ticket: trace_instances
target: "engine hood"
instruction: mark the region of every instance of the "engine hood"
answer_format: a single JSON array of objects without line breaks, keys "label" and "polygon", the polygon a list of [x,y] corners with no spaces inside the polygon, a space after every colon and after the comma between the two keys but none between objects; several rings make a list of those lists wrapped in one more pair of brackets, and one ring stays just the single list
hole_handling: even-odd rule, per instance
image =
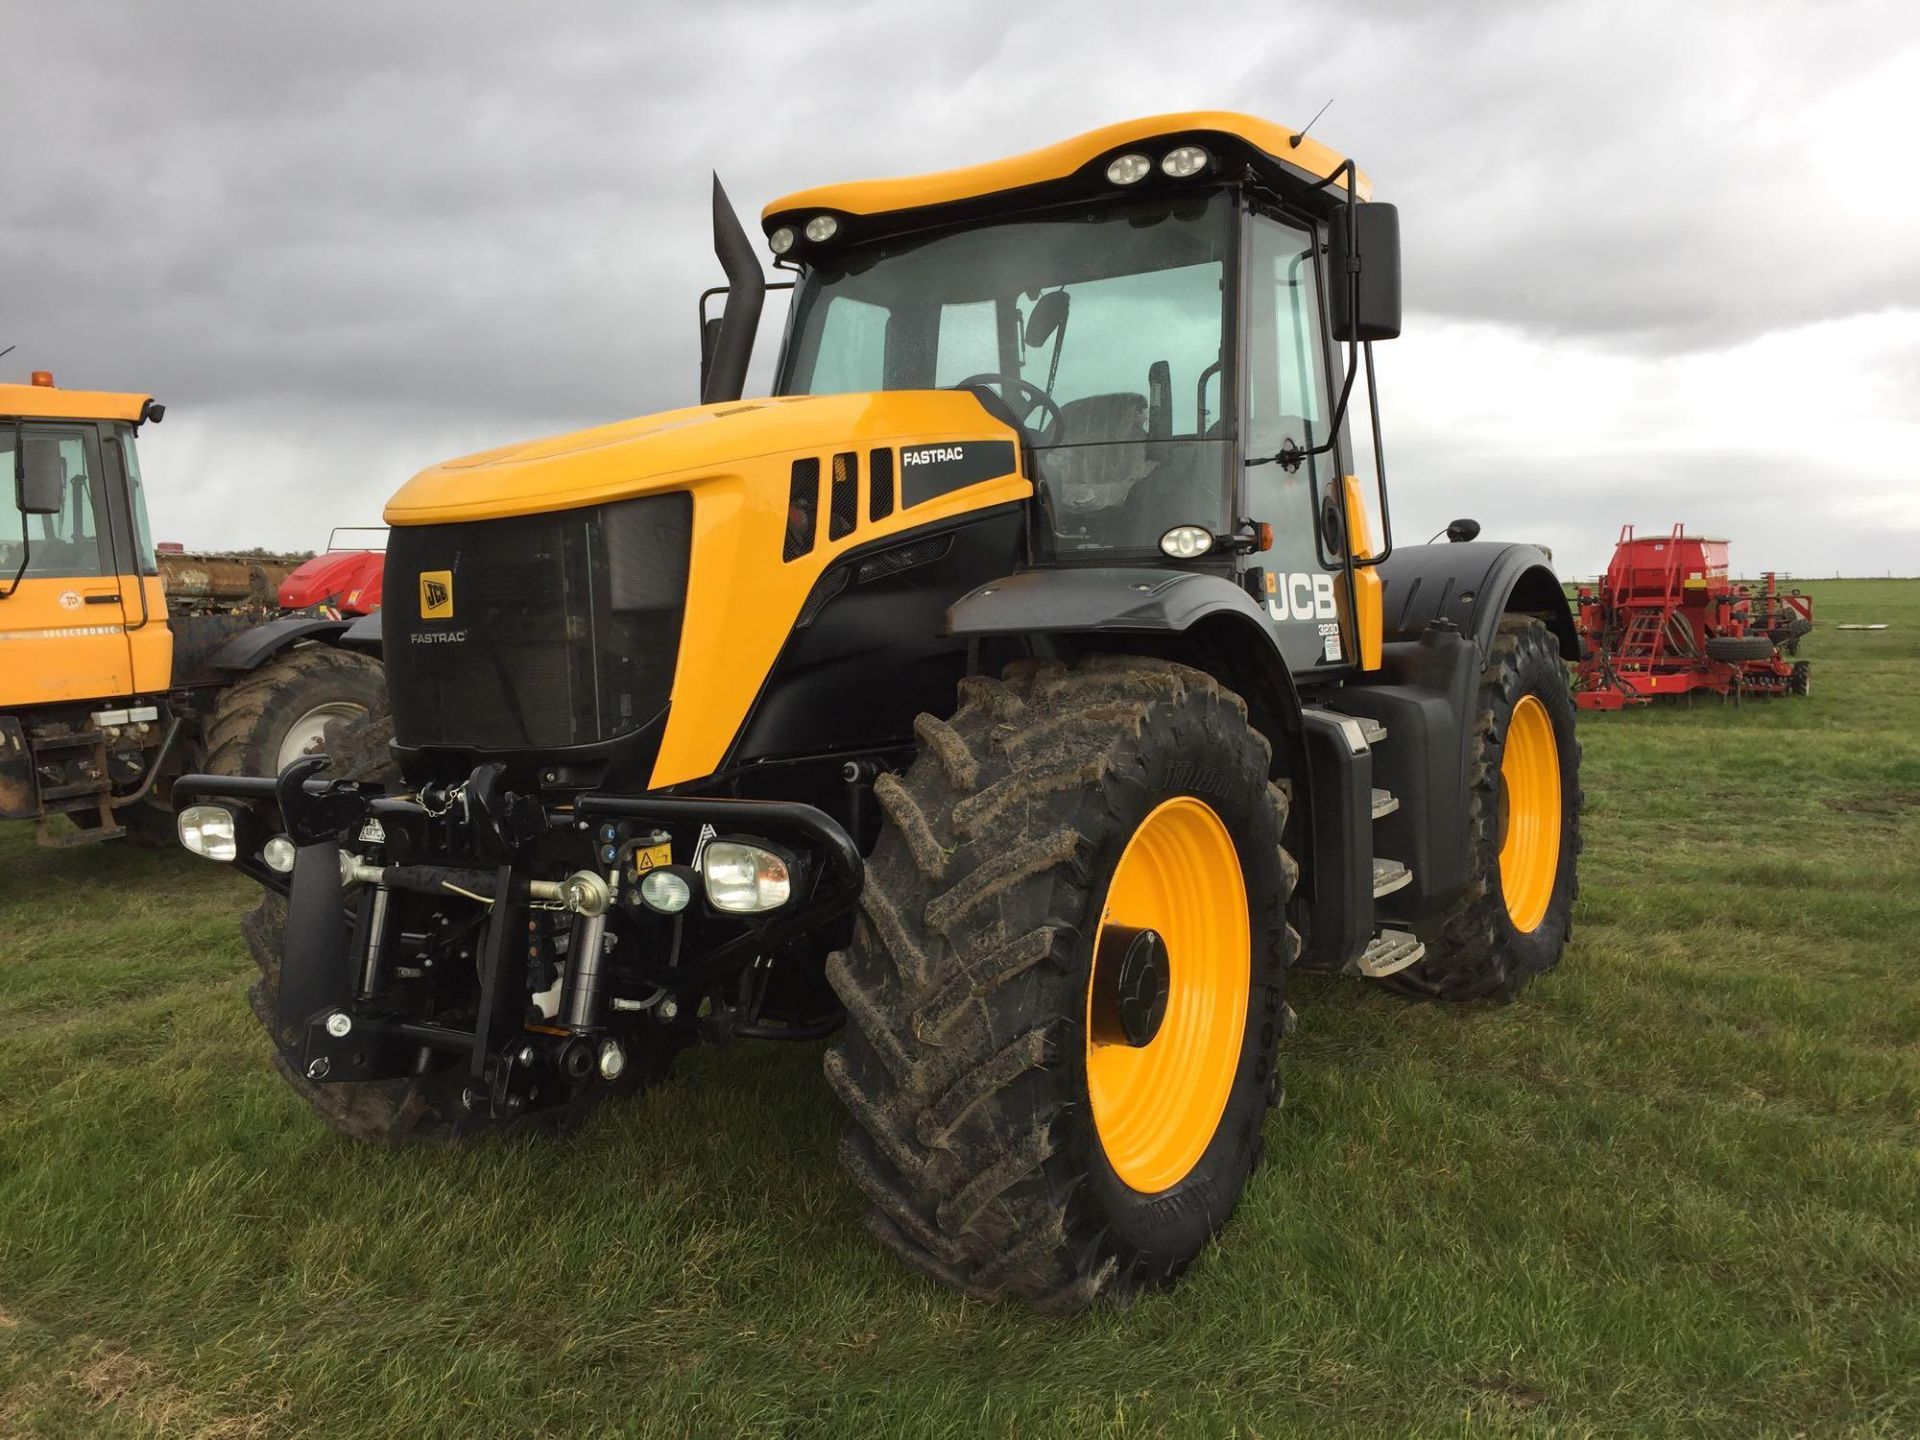
[{"label": "engine hood", "polygon": [[985,441],[1017,442],[1017,435],[968,392],[941,390],[763,398],[692,407],[486,451],[429,467],[404,485],[386,505],[385,518],[390,525],[413,525],[509,517],[596,504],[657,491],[701,487],[704,482],[755,475],[775,479],[764,462],[773,457],[858,451],[877,446],[905,447]]}]

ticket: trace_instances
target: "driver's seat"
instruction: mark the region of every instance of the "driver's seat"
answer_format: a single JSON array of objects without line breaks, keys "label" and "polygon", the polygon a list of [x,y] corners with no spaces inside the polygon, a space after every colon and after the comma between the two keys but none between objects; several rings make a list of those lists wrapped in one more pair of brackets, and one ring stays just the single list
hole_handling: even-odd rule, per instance
[{"label": "driver's seat", "polygon": [[1147,397],[1134,392],[1114,392],[1063,402],[1047,461],[1055,486],[1084,492],[1075,508],[1114,506],[1124,501],[1132,485],[1147,474],[1146,447]]}]

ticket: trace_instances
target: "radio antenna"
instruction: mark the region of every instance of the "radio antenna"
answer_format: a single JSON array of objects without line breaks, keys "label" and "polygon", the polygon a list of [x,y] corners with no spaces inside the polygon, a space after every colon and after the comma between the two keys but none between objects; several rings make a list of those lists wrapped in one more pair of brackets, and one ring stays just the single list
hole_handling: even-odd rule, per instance
[{"label": "radio antenna", "polygon": [[1331,97],[1299,132],[1292,135],[1289,139],[1289,148],[1297,149],[1314,123],[1323,115],[1333,102]]}]

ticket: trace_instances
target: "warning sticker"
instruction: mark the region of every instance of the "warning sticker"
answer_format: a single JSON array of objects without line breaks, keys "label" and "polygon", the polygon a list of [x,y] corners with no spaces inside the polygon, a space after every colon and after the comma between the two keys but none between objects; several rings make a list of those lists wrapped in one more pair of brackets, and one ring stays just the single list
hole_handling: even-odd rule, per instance
[{"label": "warning sticker", "polygon": [[671,864],[671,843],[663,842],[637,848],[633,853],[632,859],[634,874],[639,875],[651,870]]}]

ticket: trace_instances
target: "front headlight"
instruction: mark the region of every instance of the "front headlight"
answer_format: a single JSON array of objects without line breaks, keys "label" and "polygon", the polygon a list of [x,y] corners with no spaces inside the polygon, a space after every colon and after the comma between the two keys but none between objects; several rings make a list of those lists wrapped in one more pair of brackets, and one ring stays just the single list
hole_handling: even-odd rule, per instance
[{"label": "front headlight", "polygon": [[177,832],[183,846],[198,855],[215,861],[230,862],[236,859],[238,851],[235,817],[228,809],[212,805],[195,805],[183,809],[177,816]]},{"label": "front headlight", "polygon": [[790,870],[782,856],[758,846],[740,842],[709,841],[702,857],[701,867],[708,900],[716,909],[736,913],[752,913],[772,910],[788,902],[792,892]]}]

